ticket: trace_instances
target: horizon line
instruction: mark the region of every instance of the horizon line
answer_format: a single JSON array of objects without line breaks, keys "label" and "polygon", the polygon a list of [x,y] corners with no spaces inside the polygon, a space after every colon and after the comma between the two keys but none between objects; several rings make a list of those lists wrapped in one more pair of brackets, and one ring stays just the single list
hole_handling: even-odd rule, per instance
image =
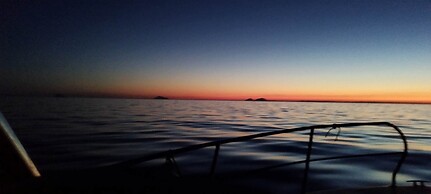
[{"label": "horizon line", "polygon": [[[182,97],[167,97],[167,99],[155,99],[156,96],[151,97],[147,96],[138,96],[118,95],[82,94],[22,94],[0,94],[0,97],[42,97],[65,98],[102,98],[125,99],[143,99],[152,100],[150,99],[157,100],[189,100],[224,101],[242,101],[246,102],[248,98],[243,99],[223,98],[204,98]],[[301,102],[324,103],[359,103],[382,104],[418,104],[431,105],[431,100],[430,102],[426,101],[390,101],[366,100],[321,100],[299,99],[270,99],[263,97],[259,97],[267,100],[259,102]],[[256,102],[254,98],[253,101],[247,101],[248,102]]]}]

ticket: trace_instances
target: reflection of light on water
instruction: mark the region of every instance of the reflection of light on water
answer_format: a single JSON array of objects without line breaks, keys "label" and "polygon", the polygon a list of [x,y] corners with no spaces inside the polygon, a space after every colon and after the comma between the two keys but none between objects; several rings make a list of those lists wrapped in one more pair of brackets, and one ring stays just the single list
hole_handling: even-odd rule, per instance
[{"label": "reflection of light on water", "polygon": [[[392,175],[393,174],[389,172],[385,172],[376,170],[369,173],[367,178],[371,180],[377,181],[382,180],[387,180],[389,176],[390,178]],[[399,176],[398,178],[400,178]]]},{"label": "reflection of light on water", "polygon": [[409,149],[413,150],[422,151],[426,151],[431,152],[431,145],[430,145],[423,143],[418,143],[411,145]]}]

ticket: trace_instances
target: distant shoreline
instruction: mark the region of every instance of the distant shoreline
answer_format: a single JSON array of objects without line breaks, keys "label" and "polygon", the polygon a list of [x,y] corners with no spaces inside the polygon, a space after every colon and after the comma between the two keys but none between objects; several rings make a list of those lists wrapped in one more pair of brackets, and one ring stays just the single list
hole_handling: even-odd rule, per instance
[{"label": "distant shoreline", "polygon": [[[322,103],[350,103],[373,104],[416,104],[431,105],[431,102],[415,102],[393,101],[348,101],[326,100],[278,100],[266,99],[266,101],[259,101],[262,102],[299,102]],[[56,95],[8,95],[0,94],[0,97],[41,97],[64,98],[90,98],[113,99],[135,99],[156,100],[160,100],[153,97],[146,97],[124,96],[120,96],[98,95],[60,95],[62,96]],[[258,101],[246,101],[242,99],[204,99],[182,98],[170,98],[168,99],[164,99],[168,101],[173,100],[191,100],[214,101],[240,101],[253,103],[254,102],[260,102]]]}]

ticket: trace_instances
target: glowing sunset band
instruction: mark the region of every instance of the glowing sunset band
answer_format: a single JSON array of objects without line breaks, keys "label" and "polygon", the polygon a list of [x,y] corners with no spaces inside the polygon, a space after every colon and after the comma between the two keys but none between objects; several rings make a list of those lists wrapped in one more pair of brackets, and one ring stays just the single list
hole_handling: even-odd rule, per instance
[{"label": "glowing sunset band", "polygon": [[135,97],[152,98],[156,96],[165,96],[171,99],[187,99],[210,100],[244,100],[250,98],[256,99],[262,97],[269,100],[280,101],[332,101],[365,102],[389,102],[412,103],[431,103],[431,92],[416,92],[412,91],[400,92],[387,91],[377,92],[366,92],[354,91],[322,92],[320,93],[308,91],[301,91],[283,92],[275,90],[257,90],[248,89],[245,86],[240,89],[236,90],[233,88],[204,88],[200,87],[196,88],[184,87],[162,87],[139,88],[114,88],[107,93],[125,96]]}]

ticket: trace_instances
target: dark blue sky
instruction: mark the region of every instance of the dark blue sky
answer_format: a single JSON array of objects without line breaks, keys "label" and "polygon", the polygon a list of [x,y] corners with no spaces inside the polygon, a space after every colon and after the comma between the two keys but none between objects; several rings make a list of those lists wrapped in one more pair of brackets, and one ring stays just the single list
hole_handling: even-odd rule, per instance
[{"label": "dark blue sky", "polygon": [[[213,96],[231,98],[235,96],[264,95],[285,98],[292,96],[351,96],[406,95],[413,93],[423,99],[431,99],[431,87],[423,83],[431,83],[431,32],[431,1],[262,1],[207,1],[49,1],[39,2],[23,1],[1,2],[1,26],[0,93],[16,94],[88,93],[149,96],[157,94],[196,97]],[[405,93],[398,94],[399,89]]]}]

